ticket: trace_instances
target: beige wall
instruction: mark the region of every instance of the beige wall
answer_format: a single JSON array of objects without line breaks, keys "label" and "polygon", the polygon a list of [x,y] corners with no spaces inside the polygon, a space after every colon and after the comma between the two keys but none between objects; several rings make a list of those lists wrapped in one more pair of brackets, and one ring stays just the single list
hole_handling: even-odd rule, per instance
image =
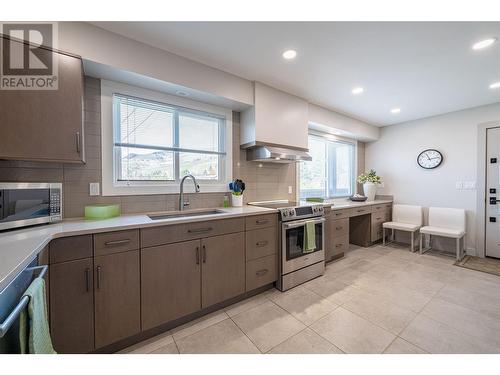
[{"label": "beige wall", "polygon": [[[85,122],[85,148],[87,163],[83,165],[58,164],[0,160],[0,181],[7,182],[62,182],[64,198],[64,217],[83,217],[85,205],[97,203],[120,203],[124,214],[139,213],[177,209],[178,199],[178,194],[131,196],[113,197],[89,196],[89,182],[101,182],[100,84],[98,79],[86,77],[85,84],[84,116]],[[258,163],[245,161],[245,152],[239,149],[239,113],[233,112],[233,156],[234,164],[233,177],[246,181],[245,201],[276,199],[293,199],[295,195],[295,165],[264,164],[260,168]],[[225,193],[200,193],[198,194],[187,194],[191,203],[190,208],[221,207]],[[287,191],[289,185],[293,187],[293,194],[289,195]]]}]

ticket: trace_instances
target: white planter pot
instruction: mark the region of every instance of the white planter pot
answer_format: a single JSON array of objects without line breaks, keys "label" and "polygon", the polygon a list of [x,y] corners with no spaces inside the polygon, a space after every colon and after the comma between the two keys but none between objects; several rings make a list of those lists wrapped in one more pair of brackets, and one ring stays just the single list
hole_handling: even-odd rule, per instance
[{"label": "white planter pot", "polygon": [[235,195],[231,194],[231,203],[233,207],[242,207],[243,205],[243,195]]},{"label": "white planter pot", "polygon": [[377,189],[377,185],[369,182],[370,183],[364,183],[363,186],[364,195],[367,197],[367,201],[374,201]]}]

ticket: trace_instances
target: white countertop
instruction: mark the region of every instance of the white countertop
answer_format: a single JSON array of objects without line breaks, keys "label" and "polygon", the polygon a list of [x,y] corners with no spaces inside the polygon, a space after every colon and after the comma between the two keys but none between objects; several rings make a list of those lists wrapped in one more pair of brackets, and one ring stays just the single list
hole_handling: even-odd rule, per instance
[{"label": "white countertop", "polygon": [[360,202],[356,202],[348,200],[342,201],[336,200],[332,203],[330,202],[326,203],[325,201],[324,205],[326,207],[331,207],[332,210],[342,209],[376,205],[381,204],[391,203],[394,201],[387,199],[388,200],[379,199],[379,200]]},{"label": "white countertop", "polygon": [[51,240],[57,238],[78,235],[138,228],[203,221],[253,215],[276,212],[277,210],[246,205],[242,207],[217,208],[221,213],[189,217],[171,218],[159,220],[153,220],[145,214],[131,215],[125,215],[111,219],[99,220],[70,219],[57,223],[0,233],[0,291],[4,289],[12,279],[36,258],[36,257]]}]

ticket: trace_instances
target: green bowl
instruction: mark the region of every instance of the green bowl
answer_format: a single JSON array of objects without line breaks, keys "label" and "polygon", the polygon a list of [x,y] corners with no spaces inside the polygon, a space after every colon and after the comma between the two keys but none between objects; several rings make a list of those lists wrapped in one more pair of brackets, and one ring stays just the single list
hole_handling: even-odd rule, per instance
[{"label": "green bowl", "polygon": [[98,220],[107,219],[115,217],[120,216],[121,212],[119,204],[96,204],[94,205],[89,205],[85,206],[85,219],[92,220]]}]

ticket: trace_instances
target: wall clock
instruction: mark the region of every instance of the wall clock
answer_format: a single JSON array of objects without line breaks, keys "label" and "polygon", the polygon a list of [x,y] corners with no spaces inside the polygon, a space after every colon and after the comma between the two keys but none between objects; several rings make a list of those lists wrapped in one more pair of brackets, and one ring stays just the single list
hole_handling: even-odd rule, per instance
[{"label": "wall clock", "polygon": [[438,150],[432,149],[428,149],[423,151],[419,154],[417,158],[417,162],[419,166],[425,169],[434,169],[438,167],[442,162],[443,160],[443,156]]}]

